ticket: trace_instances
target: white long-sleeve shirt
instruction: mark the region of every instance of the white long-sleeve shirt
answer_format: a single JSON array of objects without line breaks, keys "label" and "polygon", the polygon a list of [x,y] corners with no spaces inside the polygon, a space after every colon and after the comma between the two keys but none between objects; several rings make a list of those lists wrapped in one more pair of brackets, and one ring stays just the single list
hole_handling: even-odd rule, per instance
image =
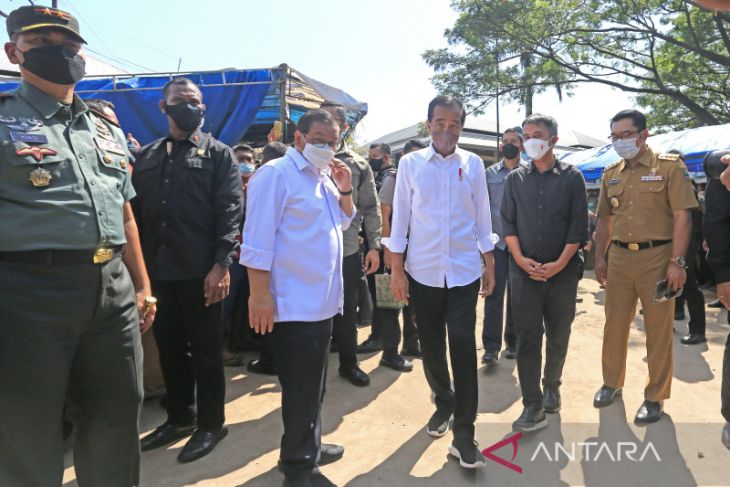
[{"label": "white long-sleeve shirt", "polygon": [[419,283],[434,287],[455,287],[470,284],[481,277],[481,254],[493,250],[498,238],[492,231],[488,193],[483,162],[476,154],[457,148],[453,154],[443,157],[430,147],[406,155],[400,161],[396,182],[391,233],[391,237],[382,241],[392,252],[402,253],[408,248],[405,269]]},{"label": "white long-sleeve shirt", "polygon": [[347,216],[339,206],[337,189],[329,175],[329,169],[321,172],[308,162],[298,150],[290,147],[285,156],[262,166],[249,181],[247,192],[246,217],[240,261],[243,266],[271,272],[270,289],[275,302],[275,321],[322,321],[342,312],[343,304],[343,281],[342,270],[343,248],[342,231],[348,228],[356,211],[353,207],[352,216]]}]

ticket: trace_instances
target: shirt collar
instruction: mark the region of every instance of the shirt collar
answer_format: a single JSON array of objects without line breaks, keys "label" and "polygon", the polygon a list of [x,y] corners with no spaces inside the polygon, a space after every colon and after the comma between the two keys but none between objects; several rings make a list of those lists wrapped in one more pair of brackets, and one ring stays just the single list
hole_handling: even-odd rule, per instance
[{"label": "shirt collar", "polygon": [[289,147],[287,150],[286,155],[290,157],[299,171],[303,170],[308,169],[319,175],[329,175],[330,171],[329,167],[322,171],[317,170],[303,155],[299,150],[294,147]]},{"label": "shirt collar", "polygon": [[[551,168],[543,174],[549,173],[553,173],[558,175],[562,173],[565,169],[555,156],[553,162],[553,164]],[[533,172],[535,168],[534,161],[530,161],[527,167],[528,174]]]},{"label": "shirt collar", "polygon": [[[41,114],[44,119],[48,119],[52,117],[61,109],[67,106],[59,101],[55,98],[42,91],[28,82],[22,81],[17,91],[18,95],[22,97],[25,101]],[[89,107],[74,93],[72,103],[70,107],[74,115],[78,115],[87,111]]]},{"label": "shirt collar", "polygon": [[[647,149],[642,156],[638,158],[638,163],[647,167],[652,167],[652,164],[654,153],[650,146],[647,145]],[[619,170],[622,171],[629,165],[625,159],[621,159],[621,165]]]},{"label": "shirt collar", "polygon": [[[205,134],[198,128],[188,136],[186,140],[199,149],[206,139]],[[171,134],[168,134],[166,140],[174,142],[182,142],[173,139]]]},{"label": "shirt collar", "polygon": [[441,160],[447,160],[455,157],[459,159],[459,161],[463,161],[463,151],[456,145],[454,153],[446,157],[444,157],[437,153],[432,143],[431,143],[427,149],[425,156],[426,156],[426,161],[430,161],[434,158]]}]

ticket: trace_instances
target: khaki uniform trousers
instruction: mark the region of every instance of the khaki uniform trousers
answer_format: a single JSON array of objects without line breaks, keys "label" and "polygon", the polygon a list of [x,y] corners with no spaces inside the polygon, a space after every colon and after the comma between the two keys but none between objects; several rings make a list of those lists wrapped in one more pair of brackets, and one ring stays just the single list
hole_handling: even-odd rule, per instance
[{"label": "khaki uniform trousers", "polygon": [[645,327],[647,356],[649,375],[645,389],[645,399],[651,401],[660,401],[670,397],[673,368],[673,325],[674,299],[657,304],[652,304],[657,282],[665,278],[673,245],[668,244],[648,249],[633,251],[611,244],[609,250],[605,308],[606,321],[604,331],[602,358],[602,365],[604,384],[614,388],[623,388],[625,377],[629,330],[636,313],[637,298],[641,300]]}]

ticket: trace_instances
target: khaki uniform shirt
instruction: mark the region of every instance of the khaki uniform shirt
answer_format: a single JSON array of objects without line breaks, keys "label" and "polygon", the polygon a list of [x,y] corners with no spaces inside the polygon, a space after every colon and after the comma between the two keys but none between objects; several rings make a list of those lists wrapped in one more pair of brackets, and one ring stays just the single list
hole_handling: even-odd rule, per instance
[{"label": "khaki uniform shirt", "polygon": [[611,239],[627,243],[636,242],[640,243],[656,240],[673,240],[674,211],[691,209],[697,207],[697,202],[686,166],[678,154],[657,154],[649,147],[633,166],[623,159],[619,162],[606,168],[602,177],[598,208],[598,216],[612,216]]},{"label": "khaki uniform shirt", "polygon": [[130,159],[124,135],[121,129],[92,113],[77,95],[70,106],[65,105],[29,84],[23,82],[17,91],[0,97],[0,211],[0,251],[58,250],[65,249],[92,249],[102,246],[117,246],[125,243],[123,205],[136,195],[131,183],[128,164]]}]

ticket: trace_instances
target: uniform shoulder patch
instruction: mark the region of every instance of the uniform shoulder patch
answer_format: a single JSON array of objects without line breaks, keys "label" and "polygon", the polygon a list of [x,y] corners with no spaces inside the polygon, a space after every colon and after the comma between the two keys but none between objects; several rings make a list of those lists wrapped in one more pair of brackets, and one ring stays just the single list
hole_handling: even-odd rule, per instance
[{"label": "uniform shoulder patch", "polygon": [[608,165],[604,168],[604,172],[606,170],[612,169],[619,166],[621,164],[622,160],[620,160],[616,162]]},{"label": "uniform shoulder patch", "polygon": [[89,108],[90,111],[96,116],[102,119],[112,125],[121,128],[119,124],[112,120],[108,117],[102,112],[94,108]]},{"label": "uniform shoulder patch", "polygon": [[676,161],[681,159],[681,158],[680,154],[672,153],[662,153],[657,156],[660,159],[672,161]]}]

